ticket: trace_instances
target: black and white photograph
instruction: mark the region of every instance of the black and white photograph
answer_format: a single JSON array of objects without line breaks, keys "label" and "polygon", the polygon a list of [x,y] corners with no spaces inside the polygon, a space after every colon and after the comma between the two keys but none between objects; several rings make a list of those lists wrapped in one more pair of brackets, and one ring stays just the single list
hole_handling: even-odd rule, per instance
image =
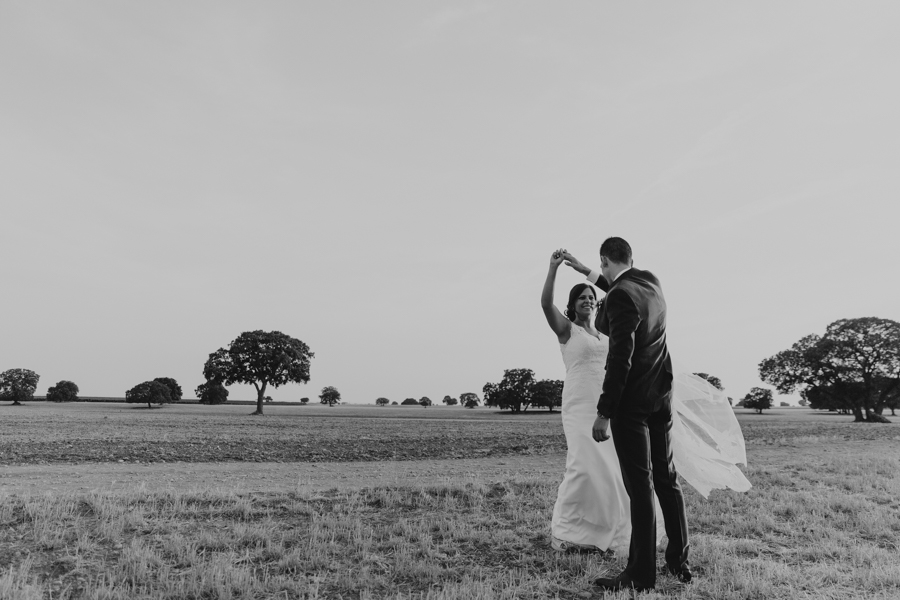
[{"label": "black and white photograph", "polygon": [[447,2],[170,1],[0,2],[0,600],[522,600],[526,599],[893,600],[900,598],[900,157],[900,4],[891,1],[625,2],[470,0]]}]

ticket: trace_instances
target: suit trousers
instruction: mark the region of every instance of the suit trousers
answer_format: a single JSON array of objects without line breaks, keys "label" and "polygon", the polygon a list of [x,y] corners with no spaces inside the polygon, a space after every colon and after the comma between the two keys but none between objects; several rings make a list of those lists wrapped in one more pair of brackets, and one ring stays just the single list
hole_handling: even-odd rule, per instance
[{"label": "suit trousers", "polygon": [[689,542],[683,495],[674,464],[671,440],[672,416],[671,398],[667,397],[657,409],[651,412],[621,411],[611,420],[611,428],[625,486],[630,499],[632,531],[628,563],[625,571],[637,584],[654,587],[656,578],[656,514],[653,498],[654,491],[660,503],[668,542],[665,554],[667,566],[676,571],[688,566]]}]

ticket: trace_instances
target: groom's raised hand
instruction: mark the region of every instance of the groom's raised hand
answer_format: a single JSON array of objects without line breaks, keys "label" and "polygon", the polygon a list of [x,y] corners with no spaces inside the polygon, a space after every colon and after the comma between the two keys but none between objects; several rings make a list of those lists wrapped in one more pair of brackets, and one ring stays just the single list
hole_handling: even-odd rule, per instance
[{"label": "groom's raised hand", "polygon": [[587,275],[592,271],[584,265],[577,259],[572,255],[566,251],[563,251],[563,257],[566,261],[565,264],[583,275]]}]

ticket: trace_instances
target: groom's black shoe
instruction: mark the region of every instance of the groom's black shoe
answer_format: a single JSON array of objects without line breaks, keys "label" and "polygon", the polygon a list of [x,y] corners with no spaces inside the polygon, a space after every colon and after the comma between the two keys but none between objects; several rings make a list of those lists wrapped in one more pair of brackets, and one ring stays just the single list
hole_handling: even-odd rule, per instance
[{"label": "groom's black shoe", "polygon": [[598,578],[594,580],[594,586],[599,587],[607,591],[611,591],[634,590],[638,592],[654,589],[654,586],[645,586],[635,582],[627,573],[623,572],[612,578]]},{"label": "groom's black shoe", "polygon": [[684,566],[680,568],[675,569],[667,565],[665,565],[662,570],[663,573],[674,577],[682,583],[687,584],[691,583],[693,576],[688,566]]}]

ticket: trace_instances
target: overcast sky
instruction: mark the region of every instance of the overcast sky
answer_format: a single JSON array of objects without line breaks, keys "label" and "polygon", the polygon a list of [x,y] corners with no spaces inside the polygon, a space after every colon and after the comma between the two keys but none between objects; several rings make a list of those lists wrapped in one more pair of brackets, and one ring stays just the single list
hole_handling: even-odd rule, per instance
[{"label": "overcast sky", "polygon": [[[272,393],[276,400],[299,400],[333,384],[351,404],[476,392],[510,368],[533,368],[539,378],[564,378],[560,349],[540,310],[539,297],[551,251],[563,245],[588,265],[598,265],[602,239],[617,234],[632,243],[636,265],[660,277],[669,303],[669,347],[684,368],[716,374],[736,399],[758,384],[757,363],[839,318],[874,316],[900,320],[900,110],[898,3],[691,2],[217,2],[3,2],[0,6],[0,249],[3,258],[0,369],[26,367],[40,373],[39,395],[62,378],[77,382],[83,395],[118,396],[137,383],[160,376],[175,377],[191,398],[208,354],[250,329],[278,330],[305,341],[315,353],[309,385],[285,385]],[[557,305],[581,278],[567,269],[558,280]],[[233,386],[231,399],[251,399],[252,388]]]}]

